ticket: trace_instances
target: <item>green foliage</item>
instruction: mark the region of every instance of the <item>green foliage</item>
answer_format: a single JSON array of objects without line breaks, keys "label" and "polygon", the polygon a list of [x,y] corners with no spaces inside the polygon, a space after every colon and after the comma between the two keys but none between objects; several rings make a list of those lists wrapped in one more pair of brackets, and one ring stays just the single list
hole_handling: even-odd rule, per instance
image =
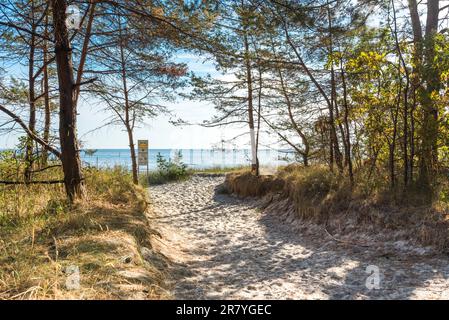
[{"label": "green foliage", "polygon": [[190,176],[191,172],[187,169],[187,165],[182,162],[182,154],[179,150],[175,155],[173,159],[169,158],[168,160],[163,157],[159,152],[156,157],[157,167],[157,171],[149,173],[149,174],[145,179],[144,184],[146,182],[150,184],[162,184],[168,182],[177,181],[186,179]]},{"label": "green foliage", "polygon": [[86,156],[92,156],[99,150],[95,149],[85,149],[83,150]]},{"label": "green foliage", "polygon": [[9,175],[13,174],[13,173],[18,171],[19,167],[19,161],[15,156],[14,152],[9,150],[5,151],[0,151],[0,178],[5,178]]}]

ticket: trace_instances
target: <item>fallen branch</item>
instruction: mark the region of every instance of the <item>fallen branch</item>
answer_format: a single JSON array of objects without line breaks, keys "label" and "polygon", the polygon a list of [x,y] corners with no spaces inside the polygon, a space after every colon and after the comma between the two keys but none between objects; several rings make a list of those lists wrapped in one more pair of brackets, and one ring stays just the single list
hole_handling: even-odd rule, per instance
[{"label": "fallen branch", "polygon": [[353,242],[340,239],[337,238],[328,232],[327,228],[325,225],[324,230],[328,236],[329,236],[335,241],[343,244],[355,246],[364,247],[366,248],[371,247],[370,245],[358,243]]},{"label": "fallen branch", "polygon": [[38,181],[31,181],[27,182],[21,181],[4,181],[0,180],[0,184],[9,185],[16,185],[35,184],[60,184],[64,183],[64,180],[56,180]]},{"label": "fallen branch", "polygon": [[24,129],[28,136],[39,144],[45,149],[50,152],[54,154],[56,157],[61,158],[61,153],[55,148],[51,146],[42,139],[39,137],[29,129],[27,125],[20,118],[20,117],[15,114],[2,105],[0,105],[0,111],[4,112],[5,113],[9,116]]},{"label": "fallen branch", "polygon": [[57,165],[52,165],[47,167],[31,171],[33,172],[31,173],[36,173],[40,172],[53,168],[57,167],[61,167],[61,164],[55,164]]}]

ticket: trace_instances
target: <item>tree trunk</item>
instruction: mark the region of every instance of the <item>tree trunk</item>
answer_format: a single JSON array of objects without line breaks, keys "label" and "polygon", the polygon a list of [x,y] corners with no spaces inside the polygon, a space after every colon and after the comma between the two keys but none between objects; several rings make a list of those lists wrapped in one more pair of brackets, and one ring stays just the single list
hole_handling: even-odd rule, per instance
[{"label": "tree trunk", "polygon": [[416,0],[409,0],[409,7],[414,37],[415,51],[413,58],[415,68],[412,83],[413,90],[418,90],[423,111],[421,127],[419,133],[421,144],[418,154],[419,158],[419,176],[418,181],[420,186],[424,192],[431,196],[433,183],[438,159],[437,158],[438,118],[438,111],[437,107],[432,99],[432,94],[438,93],[439,87],[439,76],[434,64],[435,52],[435,48],[434,37],[438,31],[439,0],[427,0],[427,7],[425,34],[423,38],[421,24]]},{"label": "tree trunk", "polygon": [[72,50],[70,46],[67,26],[66,25],[66,10],[67,6],[65,0],[52,0],[53,18],[53,25],[55,41],[55,53],[57,68],[59,88],[59,101],[60,105],[59,114],[59,135],[61,147],[61,159],[64,176],[64,182],[68,198],[72,203],[75,199],[84,197],[84,181],[79,153],[78,143],[76,135],[77,125],[77,110],[75,102],[75,87],[71,54]]},{"label": "tree trunk", "polygon": [[[92,26],[94,18],[96,5],[96,1],[94,1],[90,4],[89,15],[89,16],[86,28],[86,32],[80,57],[80,60],[77,72],[76,81],[77,84],[81,83],[88,50],[89,43],[91,35]],[[75,103],[77,104],[79,98],[80,92],[80,87],[79,85],[75,87]]]},{"label": "tree trunk", "polygon": [[401,77],[400,67],[402,66],[404,69],[406,79],[406,83],[403,94],[404,98],[403,119],[403,185],[404,183],[403,191],[405,192],[409,183],[409,172],[408,143],[409,135],[408,120],[409,116],[408,99],[410,84],[410,76],[407,67],[407,65],[404,59],[400,45],[398,36],[396,10],[394,0],[392,0],[393,22],[394,29],[392,30],[394,35],[396,50],[399,57],[399,61],[398,76]]},{"label": "tree trunk", "polygon": [[304,146],[302,154],[304,162],[304,166],[308,166],[308,158],[310,151],[310,145],[308,140],[305,134],[301,129],[297,123],[293,115],[292,107],[292,103],[285,84],[281,69],[279,68],[277,69],[278,73],[282,92],[287,105],[287,108],[290,121],[292,126],[295,131],[300,137]]},{"label": "tree trunk", "polygon": [[[335,97],[334,94],[331,94],[331,101],[330,99],[331,104],[329,106],[328,104],[329,114],[330,139],[331,148],[332,150],[333,162],[335,162],[340,173],[343,171],[343,167],[342,156],[339,145],[338,140],[337,132],[335,124],[334,107],[335,103],[334,101]],[[331,82],[334,83],[334,80],[332,76]]]},{"label": "tree trunk", "polygon": [[[329,129],[329,144],[330,154],[329,158],[330,162],[329,166],[331,171],[333,171],[333,167],[335,162],[340,163],[339,170],[342,171],[341,159],[342,157],[340,149],[339,149],[337,133],[336,132],[333,106],[334,106],[332,95],[331,94],[331,99],[312,73],[311,71],[305,63],[300,53],[294,44],[289,34],[287,24],[284,18],[281,15],[283,29],[285,34],[286,40],[289,45],[292,49],[299,62],[300,65],[325,101],[329,110],[329,117],[328,121]],[[329,2],[327,5],[329,6]]]},{"label": "tree trunk", "polygon": [[343,90],[344,117],[344,124],[346,132],[345,137],[346,137],[346,141],[345,145],[346,151],[345,151],[347,159],[348,170],[350,181],[351,186],[353,186],[354,182],[353,167],[351,153],[351,141],[350,137],[349,118],[349,109],[347,95],[347,91],[346,78],[344,72],[343,66],[343,62],[341,61],[340,65]]},{"label": "tree trunk", "polygon": [[432,94],[437,94],[440,86],[438,72],[436,69],[434,60],[435,56],[435,43],[434,36],[436,35],[438,26],[439,0],[428,0],[427,5],[427,16],[425,40],[424,59],[423,78],[427,86],[422,92],[423,121],[422,125],[421,136],[422,145],[420,155],[420,185],[424,190],[431,191],[433,182],[435,177],[435,171],[437,164],[437,149],[438,127],[438,107],[432,98]]},{"label": "tree trunk", "polygon": [[[335,157],[334,156],[334,147],[331,130],[329,130],[328,134],[329,134],[328,138],[329,156],[329,166],[331,171],[334,172]],[[329,121],[330,123],[330,120]]]},{"label": "tree trunk", "polygon": [[[43,49],[43,61],[44,65],[43,70],[43,80],[44,102],[44,124],[43,139],[48,145],[50,137],[51,115],[50,102],[49,89],[48,66],[48,52],[47,40],[44,40]],[[42,150],[42,167],[47,166],[48,162],[48,150]],[[48,14],[45,19],[45,36],[48,36],[47,28],[48,20]]]},{"label": "tree trunk", "polygon": [[[28,92],[29,106],[29,114],[28,127],[32,133],[35,133],[36,125],[36,116],[35,93],[35,85],[34,70],[36,42],[35,34],[36,30],[36,25],[34,21],[35,16],[34,7],[34,1],[31,1],[31,35],[29,47],[28,76],[28,82],[29,88]],[[33,147],[34,143],[32,138],[28,136],[26,141],[25,162],[25,166],[24,179],[26,183],[30,182],[34,163]]]},{"label": "tree trunk", "polygon": [[[257,123],[256,144],[256,154],[258,154],[259,148],[259,142],[260,134],[261,122],[262,102],[262,94],[263,80],[262,76],[263,72],[262,73],[261,62],[259,58],[258,60],[258,69],[259,79],[258,84],[259,82],[258,99],[258,104],[257,119]],[[257,158],[257,174],[259,174],[259,168],[260,166],[258,156]]]},{"label": "tree trunk", "polygon": [[133,136],[133,122],[130,116],[130,108],[128,92],[127,79],[127,75],[125,55],[124,48],[124,37],[122,33],[121,17],[119,15],[119,34],[120,38],[119,42],[120,54],[121,72],[122,78],[123,92],[125,101],[125,113],[124,122],[128,135],[130,151],[131,155],[132,169],[133,183],[137,185],[138,183],[137,161],[136,158],[134,141]]},{"label": "tree trunk", "polygon": [[249,45],[247,35],[245,32],[244,36],[245,58],[245,64],[247,76],[247,88],[248,94],[247,92],[248,98],[248,121],[250,133],[251,148],[252,160],[251,167],[251,171],[257,175],[259,175],[259,171],[257,155],[256,143],[254,126],[253,103],[253,93],[252,82],[251,63],[249,53]]},{"label": "tree trunk", "polygon": [[303,163],[305,167],[308,167],[309,166],[308,155],[306,154],[304,154],[302,155],[303,159]]},{"label": "tree trunk", "polygon": [[127,130],[129,143],[131,158],[132,169],[133,183],[137,185],[138,183],[138,178],[137,161],[134,142],[133,131],[130,126],[127,126]]},{"label": "tree trunk", "polygon": [[423,40],[422,28],[419,16],[417,4],[417,0],[409,0],[408,3],[410,14],[413,33],[414,50],[412,60],[414,67],[411,76],[411,90],[413,94],[413,101],[410,117],[410,156],[409,164],[410,168],[410,181],[414,181],[414,158],[416,153],[415,150],[415,121],[414,114],[418,101],[417,96],[422,89],[420,77],[422,73],[422,62]]},{"label": "tree trunk", "polygon": [[[335,125],[334,112],[334,106],[338,117],[338,110],[336,92],[335,74],[334,69],[334,64],[331,60],[331,96],[329,108],[329,112],[331,131],[331,140],[333,145],[335,161],[337,165],[339,172],[342,173],[343,171],[343,166],[342,155],[339,147],[338,138]],[[332,25],[332,21],[329,1],[327,1],[328,28],[329,36],[329,46],[328,48],[331,59],[333,59],[333,42]],[[343,139],[344,142],[344,136]]]},{"label": "tree trunk", "polygon": [[410,112],[410,150],[409,167],[410,177],[409,179],[412,183],[414,180],[414,169],[415,147],[415,116],[414,112],[416,108],[416,91],[417,90],[413,89],[413,101]]},{"label": "tree trunk", "polygon": [[396,101],[396,108],[393,113],[391,110],[392,115],[391,116],[393,124],[393,134],[391,143],[389,143],[389,157],[390,181],[391,189],[394,189],[396,185],[395,162],[395,155],[398,131],[398,117],[399,113],[401,96],[402,92],[402,80],[400,80],[399,85]]},{"label": "tree trunk", "polygon": [[394,156],[395,150],[395,138],[394,136],[392,144],[389,145],[389,165],[390,183],[390,187],[392,190],[394,189],[396,184],[395,169],[395,160]]}]

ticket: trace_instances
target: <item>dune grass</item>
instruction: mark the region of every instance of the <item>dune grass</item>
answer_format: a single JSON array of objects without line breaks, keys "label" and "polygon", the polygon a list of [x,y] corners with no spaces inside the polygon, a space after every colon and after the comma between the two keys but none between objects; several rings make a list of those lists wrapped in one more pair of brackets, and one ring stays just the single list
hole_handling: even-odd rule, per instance
[{"label": "dune grass", "polygon": [[236,165],[238,166],[233,166],[227,167],[217,166],[208,168],[200,169],[196,169],[192,170],[192,172],[202,174],[202,173],[207,174],[227,174],[227,173],[243,171],[249,170],[249,166],[241,165]]},{"label": "dune grass", "polygon": [[165,172],[157,170],[155,171],[151,171],[147,174],[144,174],[139,177],[139,183],[143,186],[147,187],[151,185],[157,185],[174,182],[184,181],[190,178],[193,173],[189,170],[187,170],[181,174],[172,174]]},{"label": "dune grass", "polygon": [[245,166],[224,167],[217,166],[209,168],[201,169],[192,169],[188,168],[182,169],[174,167],[167,170],[163,170],[159,169],[151,171],[147,174],[140,175],[140,184],[146,187],[150,185],[157,185],[174,182],[184,181],[190,178],[193,174],[217,175],[223,175],[228,173],[244,171],[249,167]]},{"label": "dune grass", "polygon": [[449,203],[447,195],[449,191],[449,180],[442,176],[439,188],[439,198],[430,203],[426,203],[420,196],[418,191],[404,194],[400,188],[392,190],[388,184],[388,179],[381,177],[376,180],[367,178],[366,173],[362,171],[357,172],[355,183],[352,187],[347,178],[335,172],[330,171],[327,166],[316,166],[304,167],[300,165],[289,165],[278,169],[277,174],[257,177],[247,170],[228,174],[225,183],[227,191],[243,197],[248,196],[261,196],[270,195],[270,201],[288,199],[290,205],[296,213],[297,218],[308,220],[321,224],[333,226],[341,232],[343,227],[353,230],[360,229],[402,233],[408,237],[418,240],[422,245],[431,245],[443,251],[449,251]]},{"label": "dune grass", "polygon": [[[165,286],[166,272],[158,266],[157,268],[147,256],[157,256],[151,249],[151,236],[156,233],[148,224],[145,214],[148,204],[145,189],[133,185],[130,174],[119,168],[108,170],[90,169],[86,171],[87,198],[72,205],[67,204],[63,189],[60,185],[0,186],[0,299],[92,299],[163,298],[168,296]],[[76,275],[79,269],[79,287],[74,288],[70,284]]]}]

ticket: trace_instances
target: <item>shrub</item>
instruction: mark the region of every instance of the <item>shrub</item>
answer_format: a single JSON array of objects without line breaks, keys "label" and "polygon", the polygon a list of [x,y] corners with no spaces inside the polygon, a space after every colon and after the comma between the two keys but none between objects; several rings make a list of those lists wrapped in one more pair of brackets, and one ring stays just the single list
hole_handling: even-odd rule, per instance
[{"label": "shrub", "polygon": [[179,150],[175,155],[172,161],[171,157],[167,160],[158,152],[156,160],[157,162],[157,170],[149,173],[149,175],[145,179],[144,183],[155,184],[162,184],[167,182],[183,180],[189,177],[190,173],[188,169],[186,164],[182,162],[182,154]]}]

